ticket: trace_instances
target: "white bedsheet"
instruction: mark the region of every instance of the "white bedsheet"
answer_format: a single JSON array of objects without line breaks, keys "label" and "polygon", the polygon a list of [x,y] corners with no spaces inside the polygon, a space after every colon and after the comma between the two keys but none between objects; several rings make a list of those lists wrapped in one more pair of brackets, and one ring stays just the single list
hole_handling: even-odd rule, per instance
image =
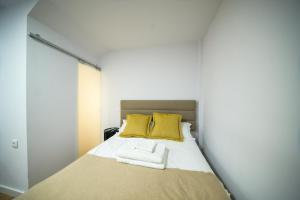
[{"label": "white bedsheet", "polygon": [[[213,172],[206,160],[199,149],[196,143],[193,139],[187,139],[182,142],[178,142],[169,140],[157,140],[156,138],[155,143],[164,143],[169,152],[167,158],[166,168],[175,168],[184,170],[188,170],[208,172]],[[129,141],[144,140],[148,140],[150,139],[138,138],[121,138],[116,134],[101,144],[97,146],[87,153],[101,157],[116,158],[115,154],[120,147],[125,144]]]}]

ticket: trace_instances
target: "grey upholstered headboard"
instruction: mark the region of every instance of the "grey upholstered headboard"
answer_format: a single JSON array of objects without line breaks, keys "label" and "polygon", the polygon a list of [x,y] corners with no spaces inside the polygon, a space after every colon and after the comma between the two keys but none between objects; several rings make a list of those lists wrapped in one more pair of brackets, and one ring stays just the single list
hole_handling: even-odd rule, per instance
[{"label": "grey upholstered headboard", "polygon": [[154,112],[168,113],[172,113],[181,114],[183,118],[182,121],[186,122],[190,122],[192,125],[191,129],[193,132],[196,128],[196,101],[194,100],[121,100],[121,116],[121,124],[123,119],[126,119],[126,114],[151,114]]}]

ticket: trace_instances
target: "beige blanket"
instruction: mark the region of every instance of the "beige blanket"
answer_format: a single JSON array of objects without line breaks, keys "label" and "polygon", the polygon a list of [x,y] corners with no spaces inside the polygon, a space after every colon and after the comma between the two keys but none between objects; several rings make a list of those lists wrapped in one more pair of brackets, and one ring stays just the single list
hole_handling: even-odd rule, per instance
[{"label": "beige blanket", "polygon": [[86,155],[54,175],[34,186],[27,192],[16,198],[20,200],[109,200],[160,200],[175,199],[182,200],[186,199],[197,200],[221,200],[229,198],[223,187],[214,174],[199,172],[174,169],[159,170],[119,163],[112,159],[98,157],[91,155]]}]

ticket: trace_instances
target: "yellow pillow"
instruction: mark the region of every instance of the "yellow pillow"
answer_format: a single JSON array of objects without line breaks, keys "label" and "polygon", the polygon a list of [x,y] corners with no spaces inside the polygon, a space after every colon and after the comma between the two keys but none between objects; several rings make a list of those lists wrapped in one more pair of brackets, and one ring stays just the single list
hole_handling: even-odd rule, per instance
[{"label": "yellow pillow", "polygon": [[149,136],[149,138],[163,139],[167,139],[172,140],[181,141],[183,140],[181,128],[181,122],[182,116],[178,114],[167,114],[157,113],[153,113],[153,116],[154,126]]},{"label": "yellow pillow", "polygon": [[151,115],[135,114],[128,114],[126,117],[127,122],[126,126],[124,130],[120,135],[122,137],[147,137],[149,130],[149,128],[152,117]]}]

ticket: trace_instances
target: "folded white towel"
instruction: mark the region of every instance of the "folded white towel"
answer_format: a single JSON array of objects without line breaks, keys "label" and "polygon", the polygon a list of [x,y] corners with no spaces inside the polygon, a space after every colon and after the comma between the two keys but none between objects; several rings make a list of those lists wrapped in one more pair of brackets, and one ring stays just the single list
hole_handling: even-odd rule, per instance
[{"label": "folded white towel", "polygon": [[158,164],[162,163],[164,155],[166,149],[164,144],[157,144],[154,152],[152,153],[147,152],[136,149],[133,147],[135,146],[130,143],[127,143],[120,147],[116,153],[116,156],[121,158],[147,162],[158,163]]},{"label": "folded white towel", "polygon": [[135,145],[135,149],[141,150],[144,151],[151,153],[153,153],[156,145],[156,142],[149,140],[142,140],[138,141]]},{"label": "folded white towel", "polygon": [[124,163],[129,164],[140,166],[152,168],[159,169],[165,169],[166,165],[167,152],[164,153],[164,154],[162,163],[154,163],[141,161],[129,159],[117,157],[117,161],[120,162]]}]

